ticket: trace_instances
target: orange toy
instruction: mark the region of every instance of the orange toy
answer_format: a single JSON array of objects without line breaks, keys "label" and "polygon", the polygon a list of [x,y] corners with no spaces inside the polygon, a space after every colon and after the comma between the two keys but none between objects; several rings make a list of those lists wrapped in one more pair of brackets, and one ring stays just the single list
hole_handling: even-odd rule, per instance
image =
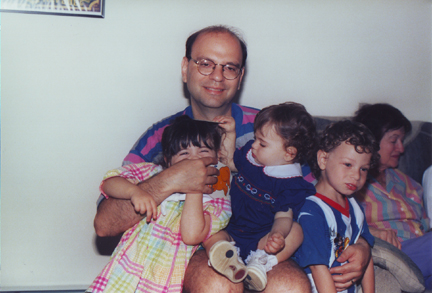
[{"label": "orange toy", "polygon": [[230,171],[228,167],[226,166],[219,168],[220,175],[219,173],[217,184],[216,182],[213,186],[213,190],[223,190],[226,197],[228,190],[230,186]]}]

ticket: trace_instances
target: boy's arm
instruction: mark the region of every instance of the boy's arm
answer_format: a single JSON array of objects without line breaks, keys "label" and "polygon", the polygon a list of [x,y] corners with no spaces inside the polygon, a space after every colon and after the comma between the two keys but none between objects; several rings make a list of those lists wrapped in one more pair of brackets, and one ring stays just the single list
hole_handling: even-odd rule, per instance
[{"label": "boy's arm", "polygon": [[209,233],[210,227],[210,215],[204,214],[203,207],[203,194],[186,194],[186,198],[181,217],[181,225],[180,229],[183,242],[188,245],[197,245],[203,241]]},{"label": "boy's arm", "polygon": [[336,290],[335,285],[329,270],[327,266],[323,265],[311,265],[309,267],[311,271],[312,275],[316,288],[319,293],[327,292],[336,293]]},{"label": "boy's arm", "polygon": [[220,127],[225,130],[225,132],[222,137],[222,141],[221,146],[219,153],[219,160],[224,164],[229,167],[232,172],[237,172],[233,159],[236,146],[236,138],[235,125],[235,121],[233,117],[225,116],[218,116],[212,121],[219,122]]},{"label": "boy's arm", "polygon": [[275,254],[282,250],[285,246],[285,238],[287,237],[291,230],[293,222],[293,212],[291,208],[286,212],[277,212],[275,216],[274,222],[267,241],[266,245],[264,249],[267,253]]},{"label": "boy's arm", "polygon": [[375,291],[375,286],[374,271],[373,262],[371,258],[367,267],[363,278],[361,284],[363,293],[374,293]]}]

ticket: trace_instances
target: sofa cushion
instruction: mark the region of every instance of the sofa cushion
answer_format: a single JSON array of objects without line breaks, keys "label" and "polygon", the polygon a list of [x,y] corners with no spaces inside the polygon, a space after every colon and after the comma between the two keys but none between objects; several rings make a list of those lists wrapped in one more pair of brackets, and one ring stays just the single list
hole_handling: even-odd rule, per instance
[{"label": "sofa cushion", "polygon": [[421,271],[413,261],[403,252],[387,242],[375,237],[375,243],[372,249],[372,256],[374,265],[387,270],[393,275],[398,282],[402,291],[415,293],[419,293],[425,290],[423,277]]}]

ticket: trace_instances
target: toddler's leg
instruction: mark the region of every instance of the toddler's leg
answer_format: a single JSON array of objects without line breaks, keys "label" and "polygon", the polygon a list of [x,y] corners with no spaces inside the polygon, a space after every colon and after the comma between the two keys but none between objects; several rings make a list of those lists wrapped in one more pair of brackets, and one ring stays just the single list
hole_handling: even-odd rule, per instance
[{"label": "toddler's leg", "polygon": [[258,244],[258,250],[250,254],[246,260],[248,271],[248,276],[246,277],[244,282],[247,289],[257,291],[261,291],[265,289],[267,282],[267,272],[271,270],[272,267],[290,258],[301,244],[303,240],[303,234],[301,226],[298,223],[294,222],[290,232],[285,239],[285,247],[278,253],[276,255],[268,254],[263,250],[267,244],[268,235],[262,238]]},{"label": "toddler's leg", "polygon": [[247,269],[240,257],[238,256],[237,247],[235,247],[231,241],[231,237],[224,231],[219,231],[207,240],[203,245],[207,252],[209,259],[209,264],[217,271],[228,278],[230,280],[235,283],[241,282],[246,277],[247,273]]}]

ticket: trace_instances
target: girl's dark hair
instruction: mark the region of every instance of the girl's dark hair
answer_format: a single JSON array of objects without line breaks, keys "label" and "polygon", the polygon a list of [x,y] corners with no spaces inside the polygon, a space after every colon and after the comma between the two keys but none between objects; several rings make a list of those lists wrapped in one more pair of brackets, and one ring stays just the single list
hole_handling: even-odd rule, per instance
[{"label": "girl's dark hair", "polygon": [[[367,127],[360,123],[348,120],[338,121],[327,126],[320,136],[317,149],[329,153],[344,142],[354,146],[356,151],[361,154],[363,153],[372,154],[370,165],[371,169],[378,165],[379,159],[380,158],[378,152],[379,146],[372,133]],[[316,154],[310,166],[314,176],[318,179],[321,175],[321,171],[318,164]]]},{"label": "girl's dark hair", "polygon": [[261,131],[264,126],[268,124],[273,125],[277,134],[283,138],[285,142],[285,147],[294,146],[297,150],[297,154],[293,161],[296,163],[303,163],[307,162],[315,149],[316,139],[316,129],[314,120],[310,114],[306,110],[304,106],[300,104],[292,102],[288,102],[277,105],[272,105],[261,110],[257,115],[254,122],[254,132]]},{"label": "girl's dark hair", "polygon": [[388,104],[382,103],[376,104],[366,104],[360,107],[360,108],[355,114],[352,120],[363,124],[371,131],[378,143],[380,142],[386,132],[403,128],[406,133],[410,132],[412,127],[410,121],[396,108]]},{"label": "girl's dark hair", "polygon": [[188,116],[184,115],[178,117],[173,120],[171,125],[167,126],[164,130],[161,141],[163,155],[164,159],[162,163],[163,168],[167,168],[173,156],[182,150],[187,148],[190,144],[199,147],[203,144],[207,147],[217,152],[218,152],[220,147],[222,130],[217,123],[204,121],[194,120]]}]

